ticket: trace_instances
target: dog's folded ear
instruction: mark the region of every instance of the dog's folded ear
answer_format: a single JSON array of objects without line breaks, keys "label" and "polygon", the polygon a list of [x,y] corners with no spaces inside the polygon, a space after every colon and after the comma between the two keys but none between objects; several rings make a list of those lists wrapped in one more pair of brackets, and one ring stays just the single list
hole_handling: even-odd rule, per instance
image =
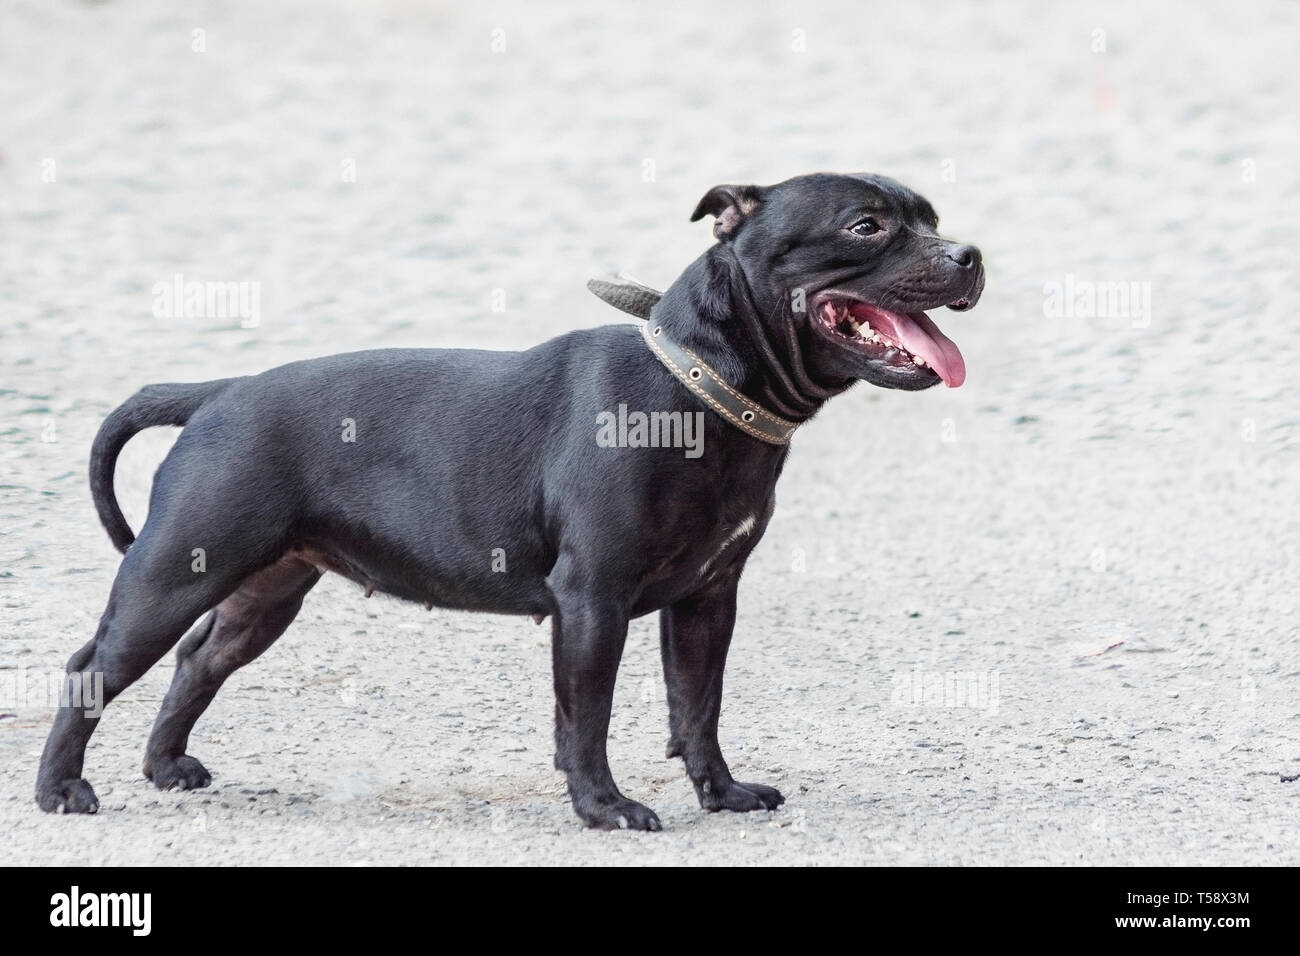
[{"label": "dog's folded ear", "polygon": [[707,214],[716,217],[713,229],[714,236],[720,241],[725,241],[733,236],[744,221],[762,204],[762,187],[750,185],[718,185],[709,190],[700,201],[691,217],[693,223]]}]

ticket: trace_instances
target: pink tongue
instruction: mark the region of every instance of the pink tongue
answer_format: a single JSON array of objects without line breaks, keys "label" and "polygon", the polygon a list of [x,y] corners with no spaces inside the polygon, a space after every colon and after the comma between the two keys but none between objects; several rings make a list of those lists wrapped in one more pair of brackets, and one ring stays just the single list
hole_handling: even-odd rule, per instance
[{"label": "pink tongue", "polygon": [[866,320],[876,331],[898,343],[909,352],[923,359],[940,377],[949,388],[962,386],[966,375],[963,357],[955,343],[946,337],[925,313],[919,312],[906,315],[863,304],[855,304],[850,311],[861,320]]}]

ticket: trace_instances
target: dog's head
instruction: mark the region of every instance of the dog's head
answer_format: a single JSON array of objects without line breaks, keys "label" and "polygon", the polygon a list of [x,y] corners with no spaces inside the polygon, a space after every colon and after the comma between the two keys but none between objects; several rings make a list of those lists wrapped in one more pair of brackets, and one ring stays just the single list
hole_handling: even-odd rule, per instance
[{"label": "dog's head", "polygon": [[958,347],[941,332],[925,311],[945,306],[960,312],[975,306],[984,287],[984,272],[978,248],[939,237],[937,214],[924,198],[892,180],[881,176],[813,174],[765,187],[724,185],[712,188],[700,201],[691,219],[715,215],[714,233],[720,242],[730,244],[749,282],[755,306],[777,342],[786,340],[779,323],[796,322],[810,370],[829,380],[863,379],[878,386],[913,390],[927,388],[941,381],[953,388],[963,384],[965,365]]}]

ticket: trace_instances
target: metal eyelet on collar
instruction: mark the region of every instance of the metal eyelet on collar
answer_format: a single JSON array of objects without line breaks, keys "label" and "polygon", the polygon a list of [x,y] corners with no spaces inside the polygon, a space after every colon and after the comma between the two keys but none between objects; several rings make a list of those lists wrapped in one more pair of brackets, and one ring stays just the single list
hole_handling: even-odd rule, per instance
[{"label": "metal eyelet on collar", "polygon": [[647,323],[641,327],[641,333],[650,350],[670,374],[686,385],[708,406],[731,425],[762,441],[775,445],[787,445],[797,424],[776,416],[730,386],[700,358],[675,343],[662,326],[651,326]]}]

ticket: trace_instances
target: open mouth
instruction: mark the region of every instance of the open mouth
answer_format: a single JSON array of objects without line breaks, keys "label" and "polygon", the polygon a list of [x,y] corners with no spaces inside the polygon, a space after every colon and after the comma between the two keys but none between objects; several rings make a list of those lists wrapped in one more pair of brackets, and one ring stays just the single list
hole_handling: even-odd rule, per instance
[{"label": "open mouth", "polygon": [[[821,298],[815,309],[816,316],[831,335],[868,356],[902,371],[924,373],[927,369],[951,388],[959,387],[965,380],[964,360],[956,344],[946,337],[924,311],[904,313],[892,311],[835,292]],[[970,307],[970,300],[964,297],[950,304],[951,308],[960,311]]]}]

